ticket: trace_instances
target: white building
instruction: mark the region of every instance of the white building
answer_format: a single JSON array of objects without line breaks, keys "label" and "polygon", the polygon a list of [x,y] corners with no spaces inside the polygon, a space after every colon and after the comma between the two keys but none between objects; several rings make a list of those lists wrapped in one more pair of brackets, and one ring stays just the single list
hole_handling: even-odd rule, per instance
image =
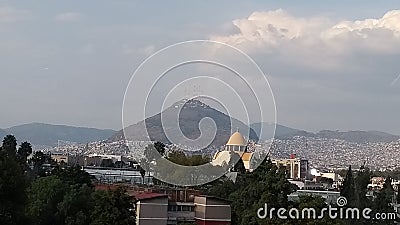
[{"label": "white building", "polygon": [[253,155],[253,153],[249,152],[247,152],[248,144],[244,137],[237,131],[237,132],[233,133],[222,151],[219,151],[214,155],[212,163],[214,165],[220,165],[229,164],[232,158],[236,155],[240,156],[243,162],[246,169],[247,170],[251,171],[252,170],[251,166],[251,162]]}]

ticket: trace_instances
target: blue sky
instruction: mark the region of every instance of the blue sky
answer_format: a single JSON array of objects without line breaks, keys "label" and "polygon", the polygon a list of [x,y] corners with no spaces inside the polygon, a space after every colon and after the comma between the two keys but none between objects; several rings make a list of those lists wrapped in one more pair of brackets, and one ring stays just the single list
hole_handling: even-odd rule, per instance
[{"label": "blue sky", "polygon": [[[393,82],[400,73],[400,29],[381,18],[388,12],[400,9],[398,1],[286,1],[245,1],[232,3],[232,1],[169,1],[168,5],[153,1],[40,1],[0,1],[0,101],[2,105],[0,112],[0,127],[4,128],[22,123],[41,122],[117,129],[121,128],[121,107],[126,86],[135,68],[152,53],[171,44],[192,39],[208,39],[222,41],[237,47],[253,57],[267,75],[273,89],[277,104],[278,122],[284,124],[313,131],[324,129],[350,130],[354,129],[387,131],[400,134],[398,119],[400,108],[400,83]],[[279,37],[270,30],[263,30],[269,24],[275,28],[281,28],[290,32]],[[249,35],[256,30],[263,34],[258,39]],[[370,25],[366,18],[380,20],[374,25]],[[396,21],[400,16],[393,15],[390,21]],[[339,29],[344,23],[347,27],[345,32]]]}]

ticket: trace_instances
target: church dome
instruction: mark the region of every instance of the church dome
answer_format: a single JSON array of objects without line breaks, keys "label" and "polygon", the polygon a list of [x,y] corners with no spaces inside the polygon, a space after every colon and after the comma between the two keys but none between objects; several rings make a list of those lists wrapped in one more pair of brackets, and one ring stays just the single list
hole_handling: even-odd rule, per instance
[{"label": "church dome", "polygon": [[244,138],[239,132],[236,132],[232,134],[228,141],[226,145],[237,146],[247,146],[247,144]]}]

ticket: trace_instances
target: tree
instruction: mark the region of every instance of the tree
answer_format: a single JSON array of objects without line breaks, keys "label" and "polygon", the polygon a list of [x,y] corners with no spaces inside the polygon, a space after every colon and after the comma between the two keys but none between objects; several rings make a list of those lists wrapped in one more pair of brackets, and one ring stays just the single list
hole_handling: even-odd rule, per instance
[{"label": "tree", "polygon": [[56,165],[56,163],[51,157],[51,156],[40,151],[36,151],[38,152],[35,152],[30,160],[30,164],[34,165],[33,166],[33,173],[35,177],[39,176],[42,177],[46,175],[46,172],[44,168],[43,168],[45,164]]},{"label": "tree", "polygon": [[28,197],[29,199],[27,213],[32,220],[34,225],[56,225],[61,224],[61,218],[57,208],[58,204],[63,201],[64,196],[68,188],[63,184],[62,180],[55,176],[48,176],[39,178],[33,182],[28,190]]},{"label": "tree", "polygon": [[[11,225],[24,224],[26,223],[25,219],[26,219],[23,213],[25,209],[26,199],[25,189],[27,185],[27,182],[25,178],[24,173],[21,167],[15,159],[15,155],[11,154],[11,149],[16,148],[12,140],[16,140],[8,136],[7,136],[5,141],[2,142],[6,144],[6,150],[4,147],[0,147],[0,220],[2,225]],[[9,142],[11,139],[12,143]]]},{"label": "tree", "polygon": [[142,184],[144,184],[146,171],[140,166],[139,167],[139,171],[141,175],[142,179]]},{"label": "tree", "polygon": [[94,208],[93,203],[94,199],[92,194],[94,191],[91,181],[91,176],[77,167],[64,168],[56,167],[52,172],[50,176],[43,177],[36,179],[28,190],[28,195],[29,199],[27,213],[31,219],[32,224],[37,225],[65,225],[83,225],[90,224],[91,220],[91,216],[90,215]]},{"label": "tree", "polygon": [[17,140],[16,139],[13,135],[7,135],[3,140],[2,145],[2,149],[7,155],[7,156],[11,157],[15,157],[16,155]]},{"label": "tree", "polygon": [[149,163],[155,161],[160,158],[160,155],[156,153],[157,149],[156,149],[154,144],[149,144],[149,145],[145,147],[144,151],[144,155],[146,159]]},{"label": "tree", "polygon": [[166,148],[165,144],[159,141],[158,141],[154,143],[154,146],[158,153],[162,156],[166,155],[165,154],[165,146]]},{"label": "tree", "polygon": [[240,157],[236,164],[235,164],[234,168],[234,172],[237,172],[242,174],[246,173],[246,169],[243,161],[241,157]]},{"label": "tree", "polygon": [[0,221],[6,225],[11,224],[24,224],[26,218],[23,213],[25,208],[26,198],[25,189],[27,185],[27,179],[25,178],[23,168],[19,164],[16,158],[16,152],[17,142],[15,137],[11,135],[7,135],[4,139],[0,148]]},{"label": "tree", "polygon": [[68,186],[78,184],[82,185],[84,184],[89,187],[93,187],[92,182],[93,177],[89,174],[81,169],[79,166],[62,168],[57,166],[52,170],[51,174],[58,177],[60,179],[61,179],[64,184]]},{"label": "tree", "polygon": [[[232,223],[237,225],[260,224],[264,224],[265,221],[258,219],[257,214],[257,210],[262,207],[267,203],[269,207],[281,208],[279,207],[287,208],[289,204],[287,199],[287,195],[294,191],[294,188],[287,180],[284,172],[277,169],[269,159],[265,159],[257,169],[251,173],[247,173],[243,175],[243,181],[235,184],[237,189],[230,194],[228,199],[232,201],[231,205],[233,210],[232,215]],[[268,224],[277,224],[277,220],[268,220]]]},{"label": "tree", "polygon": [[93,202],[91,194],[93,193],[93,189],[85,184],[76,184],[70,186],[68,191],[64,195],[62,202],[58,203],[57,208],[62,222],[66,225],[86,225],[90,223],[90,214],[93,208]]},{"label": "tree", "polygon": [[201,187],[200,187],[206,194],[212,196],[216,196],[225,199],[229,199],[231,194],[238,190],[239,185],[236,184],[225,176],[222,177],[208,184],[206,184]]},{"label": "tree", "polygon": [[391,178],[389,177],[388,176],[385,180],[385,182],[382,189],[376,193],[376,197],[374,201],[374,205],[376,209],[383,210],[387,210],[391,211],[392,207],[389,206],[390,202],[391,204],[395,193],[393,188],[391,184]]},{"label": "tree", "polygon": [[131,210],[133,209],[132,200],[125,192],[124,188],[118,188],[117,190],[103,191],[96,191],[92,194],[94,202],[94,208],[91,215],[91,221],[90,225],[111,225],[109,224],[118,225],[130,225],[134,219],[134,212]]},{"label": "tree", "polygon": [[150,162],[156,161],[165,156],[166,152],[165,145],[164,143],[158,141],[153,144],[149,144],[149,145],[145,147],[144,153],[144,157],[145,155],[147,161]]},{"label": "tree", "polygon": [[27,142],[23,142],[20,146],[17,151],[17,160],[25,171],[27,171],[28,170],[27,165],[27,160],[28,156],[32,154],[32,148],[31,144]]},{"label": "tree", "polygon": [[32,154],[32,148],[31,144],[27,142],[23,142],[18,149],[17,153],[20,158],[24,160],[25,163],[26,161],[28,156]]},{"label": "tree", "polygon": [[151,176],[151,169],[150,160],[149,162],[148,158],[143,158],[140,160],[139,171],[140,172],[143,179],[142,181],[143,183],[145,182],[144,177],[145,177],[145,173],[147,172],[149,177]]},{"label": "tree", "polygon": [[360,208],[364,208],[369,207],[371,203],[370,202],[366,195],[368,190],[367,188],[371,178],[371,174],[370,169],[364,166],[361,166],[359,170],[358,172],[357,170],[356,176],[354,180],[356,207]]},{"label": "tree", "polygon": [[[391,203],[393,203],[395,193],[393,188],[391,184],[391,178],[387,177],[383,186],[383,188],[376,193],[375,196],[373,204],[373,209],[378,212],[385,213],[393,213],[394,209]],[[383,224],[388,224],[389,220],[376,220],[378,221],[374,221],[374,224],[385,225]],[[390,222],[393,224],[393,221]]]},{"label": "tree", "polygon": [[345,197],[347,200],[347,206],[352,207],[356,207],[356,197],[355,199],[356,191],[354,185],[354,181],[353,172],[351,166],[352,165],[350,165],[343,183],[343,186],[341,190],[341,196]]},{"label": "tree", "polygon": [[198,155],[187,156],[184,152],[179,150],[176,150],[169,153],[167,159],[172,162],[180,165],[187,166],[197,166],[205,164],[209,162],[210,162],[210,158],[208,156]]}]

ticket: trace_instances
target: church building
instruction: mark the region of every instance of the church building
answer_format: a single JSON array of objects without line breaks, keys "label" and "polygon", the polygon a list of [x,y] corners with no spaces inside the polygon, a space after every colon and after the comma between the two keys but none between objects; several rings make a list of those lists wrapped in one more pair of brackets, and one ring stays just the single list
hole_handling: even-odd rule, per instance
[{"label": "church building", "polygon": [[251,164],[251,160],[253,156],[253,153],[249,152],[248,151],[248,143],[245,139],[242,134],[237,131],[236,132],[232,134],[225,146],[223,150],[219,151],[214,155],[212,163],[215,165],[220,165],[227,164],[230,162],[231,158],[234,154],[238,154],[242,159],[245,167],[247,171],[252,171]]}]

